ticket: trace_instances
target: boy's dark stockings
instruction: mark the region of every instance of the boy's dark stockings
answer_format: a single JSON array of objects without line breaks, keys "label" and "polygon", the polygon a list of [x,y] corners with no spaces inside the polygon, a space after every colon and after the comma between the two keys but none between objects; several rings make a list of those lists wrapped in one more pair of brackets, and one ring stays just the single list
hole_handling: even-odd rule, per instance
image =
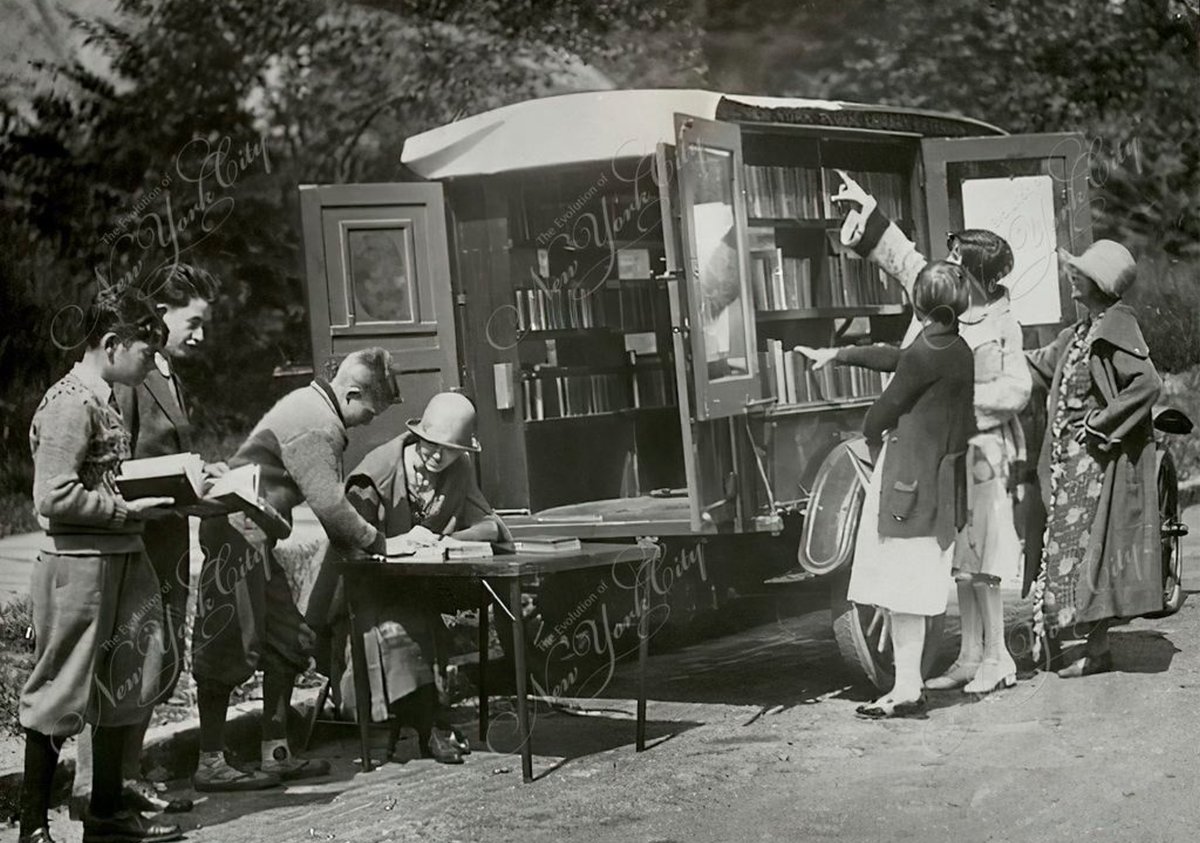
[{"label": "boy's dark stockings", "polygon": [[224,684],[197,678],[197,699],[200,723],[200,752],[221,752],[224,748],[224,728],[230,696],[232,688]]},{"label": "boy's dark stockings", "polygon": [[24,779],[21,793],[19,835],[26,838],[39,828],[48,827],[48,810],[61,743],[50,736],[30,729],[25,729]]},{"label": "boy's dark stockings", "polygon": [[93,785],[89,810],[92,816],[98,818],[110,818],[122,809],[122,766],[125,741],[131,727],[104,727],[98,726],[93,728]]}]

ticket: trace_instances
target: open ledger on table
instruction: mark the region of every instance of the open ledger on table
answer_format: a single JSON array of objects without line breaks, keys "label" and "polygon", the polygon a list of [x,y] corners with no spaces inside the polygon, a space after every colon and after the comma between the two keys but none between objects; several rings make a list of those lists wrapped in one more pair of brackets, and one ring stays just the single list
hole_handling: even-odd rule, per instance
[{"label": "open ledger on table", "polygon": [[410,535],[403,535],[388,538],[386,544],[386,558],[404,562],[433,562],[488,558],[494,555],[492,543],[481,541],[466,541],[447,536],[432,538],[415,538]]},{"label": "open ledger on table", "polygon": [[290,535],[291,525],[258,493],[262,469],[256,464],[243,465],[215,478],[205,488],[204,463],[199,454],[186,453],[128,460],[123,463],[115,482],[118,490],[127,501],[149,497],[171,497],[174,501],[170,508],[181,514],[206,517],[243,512],[269,535],[278,539]]}]

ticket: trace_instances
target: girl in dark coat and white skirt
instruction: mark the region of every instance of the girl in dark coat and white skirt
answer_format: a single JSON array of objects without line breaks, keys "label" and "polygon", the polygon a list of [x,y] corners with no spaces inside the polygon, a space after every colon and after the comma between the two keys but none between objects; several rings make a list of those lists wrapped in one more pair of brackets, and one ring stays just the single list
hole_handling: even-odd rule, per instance
[{"label": "girl in dark coat and white skirt", "polygon": [[850,601],[874,605],[889,611],[895,663],[895,687],[873,703],[859,707],[858,714],[869,717],[889,717],[913,714],[925,706],[920,668],[927,617],[944,613],[950,584],[955,535],[965,522],[963,459],[974,428],[974,364],[971,350],[958,333],[958,317],[968,305],[968,286],[961,267],[936,260],[922,269],[914,283],[912,301],[923,328],[917,339],[901,353],[894,378],[867,414],[863,429],[873,454],[879,454],[863,508],[849,588]]}]

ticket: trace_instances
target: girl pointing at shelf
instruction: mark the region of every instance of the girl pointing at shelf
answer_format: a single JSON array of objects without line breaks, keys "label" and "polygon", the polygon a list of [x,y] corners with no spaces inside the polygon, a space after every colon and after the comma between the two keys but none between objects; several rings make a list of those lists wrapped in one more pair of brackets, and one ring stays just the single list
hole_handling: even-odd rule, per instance
[{"label": "girl pointing at shelf", "polygon": [[[973,229],[950,234],[948,261],[963,267],[973,303],[961,318],[961,336],[972,351],[974,363],[974,412],[977,431],[971,439],[967,472],[972,491],[968,526],[957,539],[953,564],[962,624],[961,651],[949,670],[925,684],[931,690],[963,687],[966,692],[983,693],[1015,683],[1016,667],[1005,643],[1000,582],[1016,577],[1022,555],[1009,494],[1012,464],[1025,458],[1024,435],[1017,417],[1030,398],[1032,380],[1023,357],[1021,328],[1011,310],[1008,292],[1003,283],[1013,270],[1013,255],[1008,243],[993,232]],[[844,185],[832,201],[853,203],[840,232],[842,241],[898,279],[911,297],[916,276],[928,261],[896,225],[880,212],[875,199],[843,172]],[[902,349],[884,345],[830,349],[798,348],[819,368],[834,362],[893,372]],[[921,329],[916,312],[900,348],[911,346]]]}]

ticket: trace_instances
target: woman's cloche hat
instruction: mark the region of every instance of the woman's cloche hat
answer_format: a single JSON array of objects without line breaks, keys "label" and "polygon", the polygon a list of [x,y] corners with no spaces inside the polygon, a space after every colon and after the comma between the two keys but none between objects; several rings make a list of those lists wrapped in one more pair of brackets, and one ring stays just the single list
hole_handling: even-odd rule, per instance
[{"label": "woman's cloche hat", "polygon": [[405,423],[408,429],[423,440],[446,447],[478,453],[481,447],[475,435],[476,410],[473,404],[464,394],[453,392],[443,392],[435,395],[426,406],[421,419],[410,419]]},{"label": "woman's cloche hat", "polygon": [[1059,252],[1061,259],[1094,281],[1099,288],[1114,298],[1120,298],[1134,282],[1136,275],[1136,263],[1131,253],[1122,245],[1112,240],[1100,239],[1089,246],[1081,256],[1075,257],[1064,251]]}]

